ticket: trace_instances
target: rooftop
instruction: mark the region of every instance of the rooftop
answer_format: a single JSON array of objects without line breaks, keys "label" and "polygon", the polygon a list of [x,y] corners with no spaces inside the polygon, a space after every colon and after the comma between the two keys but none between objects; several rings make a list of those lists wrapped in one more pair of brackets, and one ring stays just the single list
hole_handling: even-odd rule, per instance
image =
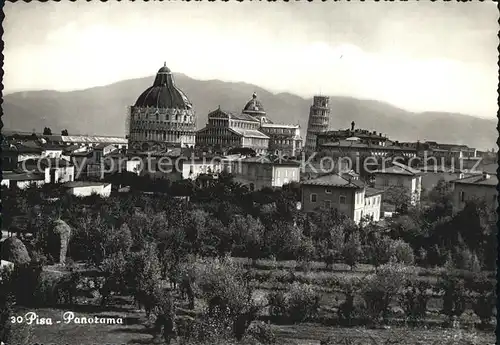
[{"label": "rooftop", "polygon": [[302,185],[327,186],[335,187],[348,188],[359,189],[364,187],[364,183],[362,181],[353,179],[350,180],[337,174],[332,174],[326,175],[313,179],[309,180],[303,182]]},{"label": "rooftop", "polygon": [[234,127],[230,128],[230,129],[240,135],[245,137],[258,138],[265,139],[269,139],[269,136],[268,136],[261,132],[257,130],[249,130],[238,128],[232,128]]},{"label": "rooftop", "polygon": [[110,184],[110,183],[101,182],[87,181],[70,181],[72,182],[67,182],[61,185],[66,188],[74,188],[89,187],[93,187],[106,186]]},{"label": "rooftop", "polygon": [[373,173],[386,174],[392,174],[410,176],[420,175],[421,171],[399,163],[395,162],[393,162],[394,165],[390,167],[386,168],[382,170],[377,170]]},{"label": "rooftop", "polygon": [[367,187],[365,190],[365,197],[368,197],[380,194],[381,194],[385,191],[382,190],[370,187]]},{"label": "rooftop", "polygon": [[259,121],[255,118],[247,114],[243,113],[238,113],[225,110],[219,108],[210,112],[208,115],[209,118],[228,118],[246,121],[257,122]]},{"label": "rooftop", "polygon": [[468,176],[461,179],[459,179],[452,181],[453,183],[460,184],[466,184],[479,185],[496,187],[498,184],[498,179],[497,175],[483,174],[475,174],[477,175]]},{"label": "rooftop", "polygon": [[36,173],[32,172],[22,172],[8,171],[4,171],[2,174],[2,179],[4,180],[17,181],[29,181],[44,180],[45,178],[43,174]]}]

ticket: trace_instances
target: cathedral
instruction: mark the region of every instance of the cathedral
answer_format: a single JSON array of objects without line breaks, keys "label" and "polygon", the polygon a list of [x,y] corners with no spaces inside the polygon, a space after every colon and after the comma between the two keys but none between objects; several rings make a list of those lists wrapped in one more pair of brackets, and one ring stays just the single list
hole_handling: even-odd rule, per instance
[{"label": "cathedral", "polygon": [[129,151],[139,153],[153,152],[158,153],[165,153],[174,148],[194,147],[195,143],[196,127],[195,113],[191,103],[187,97],[175,84],[171,70],[165,64],[158,72],[152,86],[145,90],[138,98],[135,105],[131,107],[128,118],[129,142]]},{"label": "cathedral", "polygon": [[255,93],[254,93],[251,100],[248,101],[241,113],[234,113],[218,109],[213,111],[208,114],[208,121],[207,125],[196,133],[196,146],[201,149],[207,149],[225,152],[233,148],[249,148],[262,155],[267,153],[278,154],[285,156],[296,156],[302,151],[302,139],[300,135],[300,125],[275,124],[268,118],[263,106]]}]

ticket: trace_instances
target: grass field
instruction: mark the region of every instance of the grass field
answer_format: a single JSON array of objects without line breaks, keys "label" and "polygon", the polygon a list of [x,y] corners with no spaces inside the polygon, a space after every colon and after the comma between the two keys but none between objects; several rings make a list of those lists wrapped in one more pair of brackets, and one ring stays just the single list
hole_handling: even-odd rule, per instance
[{"label": "grass field", "polygon": [[[33,325],[31,344],[69,344],[73,345],[96,344],[155,344],[153,332],[145,326],[146,321],[144,312],[136,310],[130,298],[118,296],[113,299],[113,303],[103,310],[97,305],[97,301],[79,300],[79,305],[71,307],[37,309],[36,312],[40,318],[51,318],[54,325]],[[370,338],[373,337],[381,345],[388,339],[397,340],[396,344],[407,345],[423,344],[430,345],[437,341],[453,336],[453,330],[435,327],[431,329],[402,327],[388,327],[388,329],[370,329],[357,327],[347,328],[310,323],[304,323],[296,325],[273,325],[272,327],[280,343],[303,345],[310,344],[319,344],[320,340],[328,336],[332,336],[339,341],[346,338],[354,339],[363,344],[371,344]],[[124,324],[88,324],[64,323],[62,316],[65,311],[73,311],[77,317],[122,318]],[[475,336],[476,344],[494,344],[495,337],[493,333],[462,330],[461,332],[471,338]],[[32,310],[19,308],[15,310],[14,316],[23,316]],[[447,344],[443,341],[438,344]]]}]

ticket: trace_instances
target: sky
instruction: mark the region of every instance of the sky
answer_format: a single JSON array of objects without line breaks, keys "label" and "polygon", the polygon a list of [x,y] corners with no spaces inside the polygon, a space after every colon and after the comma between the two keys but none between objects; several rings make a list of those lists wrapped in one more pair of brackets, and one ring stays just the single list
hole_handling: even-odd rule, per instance
[{"label": "sky", "polygon": [[304,97],[310,97],[315,94],[347,96],[384,101],[411,111],[439,111],[456,112],[489,118],[496,118],[498,74],[498,12],[494,2],[472,3],[444,2],[326,2],[226,2],[94,2],[77,3],[35,2],[7,2],[4,7],[4,92],[47,89],[67,91],[105,85],[123,80],[154,75],[164,62],[173,71],[201,80],[217,79],[255,84],[272,92],[288,92]]}]

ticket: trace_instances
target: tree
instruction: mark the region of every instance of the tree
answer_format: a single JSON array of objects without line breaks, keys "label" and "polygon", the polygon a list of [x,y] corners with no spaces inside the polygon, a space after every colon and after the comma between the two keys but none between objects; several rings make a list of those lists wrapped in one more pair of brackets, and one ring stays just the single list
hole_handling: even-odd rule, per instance
[{"label": "tree", "polygon": [[462,315],[466,308],[466,297],[467,293],[464,280],[457,276],[455,272],[445,272],[440,278],[438,282],[438,287],[444,292],[443,299],[443,306],[442,313],[450,318],[454,317],[458,317]]},{"label": "tree", "polygon": [[252,265],[256,265],[256,260],[262,255],[262,251],[265,229],[260,220],[255,218],[250,215],[244,216],[236,215],[229,225],[229,230],[233,237],[233,241],[235,244],[236,248],[240,250],[240,253],[252,259]]},{"label": "tree", "polygon": [[427,304],[431,296],[428,293],[428,289],[430,289],[430,284],[425,281],[421,281],[414,279],[408,280],[404,289],[402,293],[399,298],[400,304],[404,311],[407,317],[414,321],[421,319],[425,316],[427,308]]},{"label": "tree", "polygon": [[233,333],[237,340],[241,340],[250,324],[256,317],[261,307],[252,299],[253,290],[245,276],[245,272],[229,258],[225,258],[221,260],[217,259],[207,261],[200,267],[200,271],[197,275],[199,281],[197,284],[200,288],[203,297],[207,302],[209,315],[215,316],[218,319],[227,321],[231,320]]},{"label": "tree", "polygon": [[367,257],[369,263],[375,267],[375,270],[377,270],[379,266],[385,264],[389,262],[393,254],[392,248],[393,242],[389,237],[382,235],[376,235],[368,244],[365,249],[365,253]]},{"label": "tree", "polygon": [[68,136],[69,134],[68,135],[68,130],[67,129],[63,129],[61,132],[61,135],[64,136]]},{"label": "tree", "polygon": [[2,259],[12,262],[16,265],[24,265],[30,263],[31,259],[24,243],[19,239],[15,237],[8,237],[2,244]]},{"label": "tree", "polygon": [[350,234],[348,239],[342,249],[342,256],[345,263],[350,266],[351,270],[353,270],[355,266],[359,263],[363,256],[363,252],[359,233],[355,232]]},{"label": "tree", "polygon": [[402,240],[394,240],[391,245],[391,249],[393,260],[394,258],[396,262],[407,265],[413,265],[415,260],[413,250],[410,245]]},{"label": "tree", "polygon": [[366,309],[372,320],[378,322],[380,317],[386,322],[390,304],[393,298],[398,295],[405,285],[407,281],[414,273],[411,268],[398,264],[393,264],[391,263],[380,267],[376,274],[369,275],[365,278],[362,296],[365,302]]},{"label": "tree", "polygon": [[44,135],[52,135],[52,130],[48,127],[44,127],[43,134]]},{"label": "tree", "polygon": [[396,212],[404,214],[408,212],[408,207],[411,205],[412,197],[408,191],[405,187],[397,186],[392,186],[384,191],[384,202],[394,206]]}]

